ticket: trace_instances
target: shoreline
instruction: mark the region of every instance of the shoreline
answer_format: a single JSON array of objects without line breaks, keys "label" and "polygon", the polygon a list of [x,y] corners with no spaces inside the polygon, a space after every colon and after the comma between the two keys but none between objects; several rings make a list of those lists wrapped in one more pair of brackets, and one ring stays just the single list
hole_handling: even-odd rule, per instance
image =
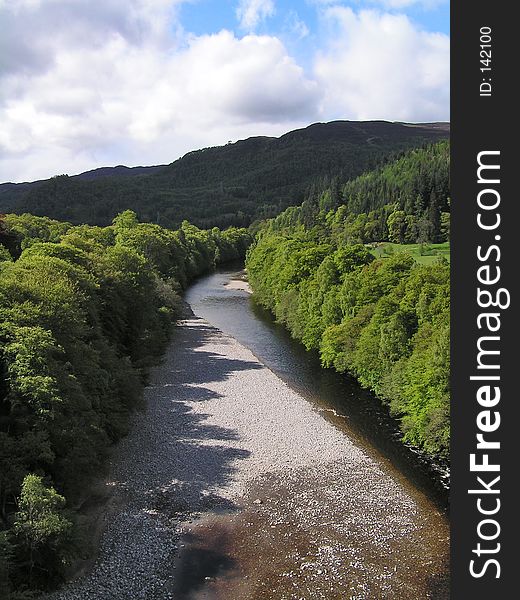
[{"label": "shoreline", "polygon": [[246,279],[231,279],[223,286],[227,289],[232,290],[238,290],[246,292],[252,295],[253,291],[249,283]]},{"label": "shoreline", "polygon": [[[330,594],[329,583],[336,590],[330,598],[342,598],[364,589],[362,599],[406,589],[424,594],[428,583],[411,568],[444,560],[445,540],[430,536],[432,522],[448,536],[446,519],[435,510],[425,511],[405,490],[360,449],[263,364],[249,350],[202,319],[191,317],[178,323],[162,364],[152,369],[149,386],[145,389],[146,410],[134,413],[132,431],[115,447],[109,483],[118,501],[102,535],[99,555],[92,570],[46,598],[54,600],[148,598],[197,598],[204,589],[213,598],[231,600],[260,598],[265,581],[277,586],[273,599],[298,588],[302,597],[310,584],[317,593]],[[244,545],[243,536],[247,534],[256,546]]]},{"label": "shoreline", "polygon": [[[388,408],[382,400],[369,388],[363,388],[373,394],[383,409],[387,411],[387,418],[394,424],[395,429],[389,434],[398,440],[403,449],[410,453],[417,465],[429,478],[436,489],[436,501],[441,509],[449,513],[450,506],[451,465],[449,460],[438,455],[430,454],[419,447],[403,440],[403,434],[399,426],[399,419],[390,415]],[[247,280],[247,272],[243,270],[240,277],[230,279],[224,286],[228,289],[245,291],[252,296],[254,292]],[[337,414],[335,409],[322,408],[323,412],[334,412],[336,417],[343,420],[349,416]],[[265,309],[275,324],[275,316],[271,310]],[[355,376],[348,372],[344,374],[357,380]],[[281,324],[285,331],[290,335],[289,331],[285,325]],[[300,339],[293,338],[299,344],[303,345]],[[337,371],[338,375],[343,375]]]}]

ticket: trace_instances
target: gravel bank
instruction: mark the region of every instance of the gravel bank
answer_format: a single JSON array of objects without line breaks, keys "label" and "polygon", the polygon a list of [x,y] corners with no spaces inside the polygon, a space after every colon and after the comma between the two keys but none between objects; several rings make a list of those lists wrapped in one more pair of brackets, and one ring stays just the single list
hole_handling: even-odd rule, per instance
[{"label": "gravel bank", "polygon": [[244,291],[252,295],[252,289],[250,285],[246,280],[238,279],[232,279],[223,286],[230,290],[239,290]]},{"label": "gravel bank", "polygon": [[136,414],[130,435],[119,444],[112,461],[110,482],[117,500],[101,540],[100,556],[89,574],[46,597],[53,600],[104,599],[109,600],[215,598],[230,600],[301,598],[444,598],[420,573],[421,568],[437,560],[440,570],[448,546],[445,537],[427,538],[432,519],[442,519],[441,514],[425,512],[403,488],[304,400],[257,360],[251,352],[201,319],[191,318],[179,323],[162,365],[154,369],[145,394],[146,412]]}]

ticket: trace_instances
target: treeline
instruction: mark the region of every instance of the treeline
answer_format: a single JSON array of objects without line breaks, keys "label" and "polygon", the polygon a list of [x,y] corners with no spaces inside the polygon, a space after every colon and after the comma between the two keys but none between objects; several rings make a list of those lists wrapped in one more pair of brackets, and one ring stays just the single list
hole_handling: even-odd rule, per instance
[{"label": "treeline", "polygon": [[74,508],[92,477],[101,470],[109,446],[127,432],[130,413],[139,401],[147,370],[164,348],[168,338],[169,327],[180,311],[180,291],[191,279],[223,262],[243,257],[252,237],[246,230],[235,229],[203,231],[185,221],[177,231],[166,230],[157,225],[138,222],[134,213],[126,210],[108,227],[77,226],[27,214],[3,216],[0,220],[0,598],[27,598],[32,590],[45,588],[59,579],[77,538]]},{"label": "treeline", "polygon": [[[126,209],[134,209],[141,221],[153,222],[169,228],[177,228],[185,218],[201,228],[237,226],[244,227],[257,220],[274,217],[289,206],[300,204],[313,188],[334,177],[343,182],[353,178],[402,151],[446,138],[449,134],[446,128],[407,125],[380,121],[368,122],[337,121],[329,123],[317,123],[303,129],[293,131],[279,138],[255,137],[218,147],[191,152],[167,166],[141,174],[140,170],[125,172],[107,169],[77,177],[63,175],[32,184],[0,185],[0,212],[27,212],[66,221],[104,226],[109,224],[115,215]],[[105,171],[109,177],[98,176]]]},{"label": "treeline", "polygon": [[308,228],[321,224],[338,242],[348,244],[377,242],[386,240],[397,243],[443,242],[449,240],[450,230],[450,146],[447,140],[421,148],[407,151],[394,160],[343,184],[338,177],[325,182],[322,188],[315,186],[301,206],[289,208],[273,220],[270,225],[271,229],[280,231],[288,227],[304,226]]},{"label": "treeline", "polygon": [[[449,449],[449,264],[443,257],[430,265],[417,264],[411,255],[404,252],[376,260],[371,251],[374,241],[412,241],[395,239],[394,222],[402,211],[404,218],[420,215],[425,222],[419,241],[435,242],[442,237],[435,229],[427,204],[421,202],[409,203],[411,196],[431,197],[438,215],[442,207],[447,208],[448,170],[445,165],[447,145],[442,144],[411,152],[390,164],[343,186],[332,187],[322,192],[312,205],[291,208],[259,228],[257,241],[248,252],[246,266],[255,297],[309,349],[318,350],[323,366],[354,375],[362,385],[374,391],[389,407],[392,414],[400,419],[405,441],[420,447],[428,453],[447,457]],[[339,205],[335,210],[327,202],[342,189],[345,195],[337,198]],[[371,190],[378,195],[377,203],[362,197]],[[366,214],[351,211],[380,206]]]},{"label": "treeline", "polygon": [[447,457],[449,447],[449,265],[443,258],[433,265],[418,265],[410,255],[402,253],[377,261],[364,245],[336,246],[326,240],[315,239],[303,232],[289,236],[267,233],[250,249],[247,260],[248,276],[258,302],[273,312],[279,322],[285,324],[293,336],[302,341],[306,348],[319,350],[322,365],[355,375],[363,386],[372,390],[389,405],[391,413],[401,420],[404,440],[422,448],[427,452]]},{"label": "treeline", "polygon": [[345,184],[342,189],[342,203],[347,205],[352,213],[367,213],[388,204],[397,204],[401,210],[418,217],[432,204],[442,209],[448,210],[447,200],[450,193],[450,145],[448,140],[429,145],[425,148],[410,150],[397,159],[392,161]]}]

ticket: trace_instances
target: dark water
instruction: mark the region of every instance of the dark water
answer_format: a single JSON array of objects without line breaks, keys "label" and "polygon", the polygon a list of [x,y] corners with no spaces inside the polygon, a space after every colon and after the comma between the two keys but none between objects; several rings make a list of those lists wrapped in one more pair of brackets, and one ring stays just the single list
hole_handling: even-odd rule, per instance
[{"label": "dark water", "polygon": [[189,288],[185,297],[196,315],[200,316],[247,347],[268,367],[293,389],[309,401],[357,444],[402,482],[410,493],[428,496],[442,511],[448,507],[448,495],[444,465],[432,463],[400,442],[397,424],[373,394],[364,389],[352,378],[321,367],[317,353],[306,351],[304,347],[290,336],[283,326],[275,323],[270,313],[258,306],[247,292],[227,287],[228,281],[242,277],[243,272],[239,266],[223,269],[200,279]]}]

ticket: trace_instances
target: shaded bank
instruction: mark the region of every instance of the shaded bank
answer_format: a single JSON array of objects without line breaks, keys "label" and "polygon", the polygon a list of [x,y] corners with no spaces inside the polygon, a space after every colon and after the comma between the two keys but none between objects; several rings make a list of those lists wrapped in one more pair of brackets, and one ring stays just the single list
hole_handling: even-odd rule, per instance
[{"label": "shaded bank", "polygon": [[370,447],[331,424],[301,394],[296,393],[241,344],[202,319],[190,318],[178,324],[163,364],[153,370],[146,395],[147,410],[135,416],[130,435],[120,443],[113,458],[109,484],[119,502],[107,523],[98,560],[91,573],[51,596],[54,600],[152,598],[245,600],[290,598],[323,599],[392,597],[406,599],[447,598],[448,525],[445,516],[437,510],[430,500]]}]

